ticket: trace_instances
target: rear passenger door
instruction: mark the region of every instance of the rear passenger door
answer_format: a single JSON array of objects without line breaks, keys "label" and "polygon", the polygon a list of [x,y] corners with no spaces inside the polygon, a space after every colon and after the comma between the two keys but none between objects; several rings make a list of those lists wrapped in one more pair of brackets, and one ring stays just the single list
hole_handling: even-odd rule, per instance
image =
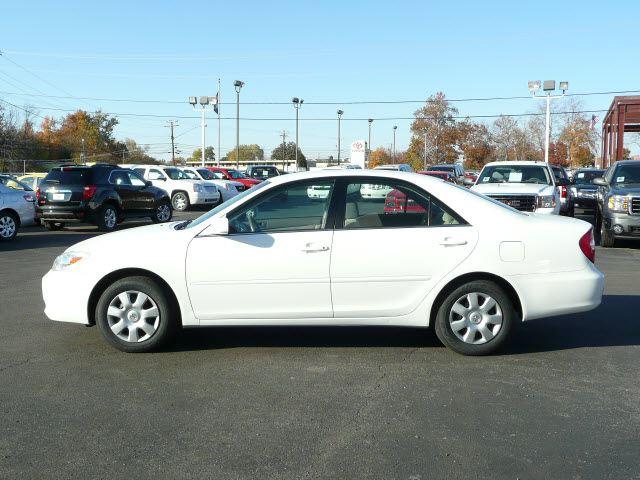
[{"label": "rear passenger door", "polygon": [[[335,318],[382,317],[394,317],[408,314],[417,307],[437,282],[468,256],[475,246],[477,231],[443,203],[414,185],[393,179],[365,177],[360,180],[343,179],[337,188],[342,196],[337,208],[331,260],[331,290]],[[362,186],[374,184],[388,192],[385,199],[368,199],[361,196]]]}]

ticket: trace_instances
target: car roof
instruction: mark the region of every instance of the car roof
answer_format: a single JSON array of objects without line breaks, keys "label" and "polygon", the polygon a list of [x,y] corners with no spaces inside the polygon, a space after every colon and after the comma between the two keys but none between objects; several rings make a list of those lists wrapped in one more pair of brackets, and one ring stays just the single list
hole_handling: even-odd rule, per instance
[{"label": "car roof", "polygon": [[636,164],[640,165],[640,160],[618,160],[620,161],[616,161],[616,162],[610,166],[614,166],[620,164],[628,165],[629,164]]},{"label": "car roof", "polygon": [[498,166],[505,165],[503,166],[517,165],[534,166],[532,165],[540,166],[544,166],[551,167],[551,165],[547,163],[538,161],[528,161],[530,160],[522,161],[518,160],[516,161],[502,161],[490,162],[486,164],[483,168],[489,166]]},{"label": "car roof", "polygon": [[273,184],[287,183],[292,181],[308,179],[311,180],[315,179],[332,178],[338,177],[343,178],[369,178],[373,179],[380,178],[391,178],[416,182],[421,182],[428,181],[439,182],[439,180],[413,172],[409,172],[393,170],[375,170],[363,169],[359,170],[349,169],[341,169],[329,170],[319,169],[311,171],[293,173],[270,178],[268,181]]}]

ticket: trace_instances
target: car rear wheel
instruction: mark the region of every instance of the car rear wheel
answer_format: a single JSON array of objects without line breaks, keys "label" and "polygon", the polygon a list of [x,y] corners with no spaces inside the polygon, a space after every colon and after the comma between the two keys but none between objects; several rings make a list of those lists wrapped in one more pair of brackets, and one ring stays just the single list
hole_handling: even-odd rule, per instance
[{"label": "car rear wheel", "polygon": [[161,202],[157,205],[151,218],[154,223],[161,223],[170,221],[172,217],[172,210],[171,203],[166,200]]},{"label": "car rear wheel", "polygon": [[489,281],[480,280],[470,282],[455,289],[443,301],[438,310],[435,322],[435,330],[436,334],[443,344],[455,351],[464,355],[487,355],[495,352],[503,346],[508,339],[517,315],[509,297],[499,285]]},{"label": "car rear wheel", "polygon": [[172,197],[171,202],[174,210],[180,211],[184,211],[188,209],[189,205],[189,199],[187,195],[182,192],[176,192]]},{"label": "car rear wheel", "polygon": [[99,229],[103,231],[112,231],[116,229],[118,221],[118,213],[115,206],[107,204],[100,208],[97,214],[97,224]]},{"label": "car rear wheel", "polygon": [[8,212],[4,212],[0,214],[0,241],[9,241],[14,240],[16,236],[18,231],[18,221],[17,217],[12,213]]},{"label": "car rear wheel", "polygon": [[96,323],[105,339],[112,345],[121,351],[133,353],[138,352],[148,352],[159,348],[172,339],[177,329],[177,324],[175,311],[165,291],[155,282],[147,277],[138,276],[120,279],[105,289],[98,301],[95,312]]}]

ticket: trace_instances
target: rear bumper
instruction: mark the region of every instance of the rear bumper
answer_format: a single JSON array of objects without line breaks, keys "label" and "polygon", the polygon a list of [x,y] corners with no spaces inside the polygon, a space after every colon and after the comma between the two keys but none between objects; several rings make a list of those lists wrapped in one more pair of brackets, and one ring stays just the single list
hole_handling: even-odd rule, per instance
[{"label": "rear bumper", "polygon": [[523,310],[523,320],[527,320],[576,313],[592,310],[600,305],[604,289],[605,276],[594,265],[590,264],[584,269],[572,272],[547,273],[531,275],[518,275],[507,277],[517,290],[521,298]]},{"label": "rear bumper", "polygon": [[44,206],[36,208],[35,218],[41,221],[52,221],[70,223],[85,222],[91,220],[92,212],[88,211],[85,206],[63,208]]}]

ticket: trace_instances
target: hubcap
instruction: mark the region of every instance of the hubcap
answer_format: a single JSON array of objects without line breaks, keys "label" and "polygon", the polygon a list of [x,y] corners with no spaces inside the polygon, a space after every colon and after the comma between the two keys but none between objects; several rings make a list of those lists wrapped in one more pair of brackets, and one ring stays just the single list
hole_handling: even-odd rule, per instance
[{"label": "hubcap", "polygon": [[112,332],[121,340],[133,343],[143,342],[149,339],[157,330],[160,324],[160,314],[157,305],[153,299],[145,293],[137,291],[124,291],[113,298],[108,307],[107,314],[107,318],[108,324]]},{"label": "hubcap", "polygon": [[166,221],[169,219],[170,213],[170,209],[168,205],[162,205],[158,207],[157,212],[157,216],[158,220],[162,221]]},{"label": "hubcap", "polygon": [[186,199],[183,194],[177,194],[174,198],[174,208],[178,210],[184,210],[186,207]]},{"label": "hubcap", "polygon": [[114,210],[109,208],[105,212],[105,218],[104,216],[106,228],[112,228],[116,225],[117,219],[116,214]]},{"label": "hubcap", "polygon": [[0,217],[0,236],[4,238],[10,238],[14,235],[16,230],[16,226],[15,222],[13,218],[9,216]]},{"label": "hubcap", "polygon": [[462,341],[469,344],[483,344],[493,339],[499,332],[502,326],[503,320],[503,313],[498,303],[490,296],[484,293],[477,292],[473,292],[460,297],[453,305],[449,315],[449,324],[453,333]]}]

